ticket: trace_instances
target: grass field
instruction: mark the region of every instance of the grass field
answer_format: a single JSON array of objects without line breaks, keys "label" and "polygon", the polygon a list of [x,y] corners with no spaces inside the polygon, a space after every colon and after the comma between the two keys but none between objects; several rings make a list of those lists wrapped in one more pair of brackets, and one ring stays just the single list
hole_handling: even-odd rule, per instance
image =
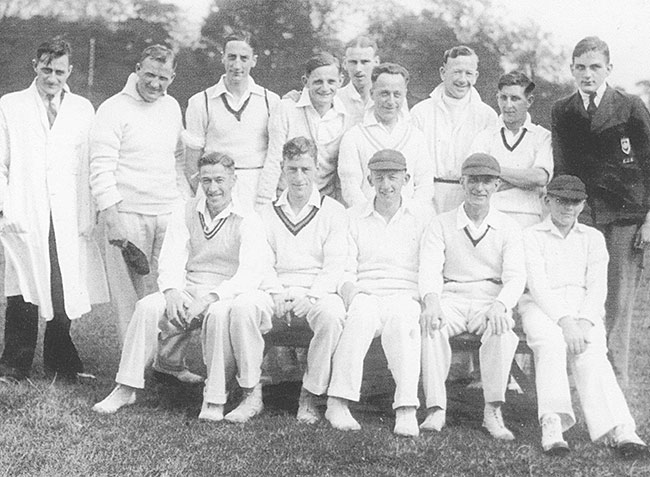
[{"label": "grass field", "polygon": [[[396,438],[391,432],[393,420],[389,396],[374,398],[352,409],[364,427],[359,433],[344,433],[332,430],[325,421],[313,426],[300,425],[294,420],[299,384],[274,385],[265,387],[265,414],[244,425],[219,424],[199,422],[197,418],[201,403],[201,387],[178,388],[149,381],[148,388],[139,395],[138,403],[111,416],[100,416],[90,411],[91,406],[111,390],[119,358],[119,352],[109,305],[100,305],[88,316],[75,323],[74,335],[88,371],[97,375],[97,380],[89,384],[69,385],[45,380],[38,355],[31,381],[14,386],[0,386],[0,475],[61,476],[119,475],[172,476],[180,475],[269,476],[319,475],[344,476],[405,476],[409,475],[472,476],[650,476],[650,461],[627,462],[619,460],[611,449],[589,442],[583,420],[565,435],[573,451],[564,459],[545,457],[541,451],[534,402],[529,396],[509,395],[504,418],[518,438],[513,442],[497,442],[481,431],[481,394],[460,388],[449,389],[451,400],[447,426],[440,434],[424,435],[416,439]],[[648,351],[650,332],[644,325],[646,304],[643,296],[638,303],[631,384],[626,393],[642,437],[650,440],[650,357]]]}]

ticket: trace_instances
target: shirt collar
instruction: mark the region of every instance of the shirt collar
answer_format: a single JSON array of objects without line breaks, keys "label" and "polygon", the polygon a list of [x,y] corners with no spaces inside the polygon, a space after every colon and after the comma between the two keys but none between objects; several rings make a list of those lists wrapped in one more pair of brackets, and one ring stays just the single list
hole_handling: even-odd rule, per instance
[{"label": "shirt collar", "polygon": [[[439,102],[443,102],[444,88],[444,84],[440,83],[430,94],[429,96],[435,100]],[[468,96],[469,96],[468,103],[478,103],[482,102],[480,95],[477,90],[473,87],[471,87]]]},{"label": "shirt collar", "polygon": [[[363,125],[365,126],[378,125],[383,126],[375,116],[375,106],[373,105],[364,112]],[[398,119],[397,126],[401,125],[406,118],[406,114],[403,107],[398,111]]]},{"label": "shirt collar", "polygon": [[[408,213],[412,215],[416,215],[414,211],[417,209],[413,202],[402,195],[401,205],[396,214],[394,215],[396,216],[402,213]],[[374,206],[374,194],[371,200],[370,198],[366,203],[361,212],[361,217],[368,217],[376,213]]]},{"label": "shirt collar", "polygon": [[[533,126],[531,117],[529,113],[526,113],[526,118],[524,123],[521,128],[520,127],[520,133],[522,128],[526,130],[531,131],[532,127]],[[498,119],[498,123],[499,129],[504,128],[508,130],[503,120],[503,116],[499,115]]]},{"label": "shirt collar", "polygon": [[[553,235],[555,235],[561,238],[565,238],[561,233],[557,227],[552,221],[550,214],[541,222],[533,226],[536,230],[545,231]],[[576,220],[574,225],[567,235],[567,239],[571,234],[578,233],[586,233],[586,226],[580,223]]]},{"label": "shirt collar", "polygon": [[[211,88],[208,94],[210,98],[217,98],[223,94],[232,95],[227,89],[225,81],[225,75],[222,75],[218,83]],[[249,76],[246,90],[242,96],[248,96],[251,94],[256,94],[262,96],[264,95],[264,88],[256,84],[253,78]]]},{"label": "shirt collar", "polygon": [[359,102],[363,102],[363,101],[359,93],[350,80],[347,85],[342,88],[341,87],[341,92],[349,97],[352,101]]},{"label": "shirt collar", "polygon": [[[321,196],[316,186],[312,184],[312,191],[308,200],[305,206],[313,206],[319,208],[321,207]],[[289,190],[287,187],[281,194],[277,200],[276,205],[283,207],[290,207],[288,199],[288,194]]]},{"label": "shirt collar", "polygon": [[[39,97],[42,98],[42,97],[36,85],[36,79],[34,79],[31,86],[30,86]],[[66,94],[72,93],[71,92],[69,85],[67,83],[63,86],[62,90],[63,92],[64,90]],[[60,92],[58,96],[56,99],[60,101],[61,96]]]},{"label": "shirt collar", "polygon": [[197,201],[196,210],[201,213],[205,217],[207,222],[208,222],[225,218],[232,214],[244,217],[245,213],[242,207],[235,202],[231,201],[226,207],[226,208],[213,218],[212,219],[207,208],[207,204],[206,199]]},{"label": "shirt collar", "polygon": [[[497,229],[501,228],[502,222],[495,208],[493,207],[491,205],[487,215],[482,223],[482,225],[486,224],[492,228]],[[463,202],[457,209],[457,216],[456,223],[457,229],[462,229],[469,225],[475,226],[465,211]]]},{"label": "shirt collar", "polygon": [[[311,106],[313,109],[307,88],[303,88],[301,95],[299,99],[295,104],[296,107],[306,107]],[[333,99],[333,109],[335,113],[343,115],[347,115],[348,113],[344,105],[340,99],[335,95]]]},{"label": "shirt collar", "polygon": [[[122,91],[123,94],[130,96],[137,101],[146,102],[142,97],[137,90],[136,84],[137,84],[139,78],[136,73],[131,73],[128,78],[126,83]],[[166,95],[166,93],[163,94]]]},{"label": "shirt collar", "polygon": [[[596,91],[596,95],[594,99],[595,104],[598,105],[602,99],[607,88],[607,84],[608,83],[604,82],[603,83]],[[578,91],[580,95],[583,102],[584,103],[588,104],[589,100],[589,93],[586,93],[579,89]]]}]

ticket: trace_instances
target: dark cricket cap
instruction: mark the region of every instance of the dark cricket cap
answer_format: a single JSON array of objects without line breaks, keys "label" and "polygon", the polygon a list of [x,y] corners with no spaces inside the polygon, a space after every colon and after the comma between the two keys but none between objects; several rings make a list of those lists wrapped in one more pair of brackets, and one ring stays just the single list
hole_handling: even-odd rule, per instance
[{"label": "dark cricket cap", "polygon": [[578,177],[570,175],[561,175],[553,178],[547,186],[547,193],[554,196],[570,199],[579,200],[583,200],[587,198],[586,188],[584,183]]},{"label": "dark cricket cap", "polygon": [[369,170],[407,170],[406,160],[403,154],[396,150],[388,149],[384,149],[373,154],[368,163]]},{"label": "dark cricket cap", "polygon": [[467,158],[463,163],[461,169],[461,174],[467,176],[477,176],[481,175],[494,176],[500,177],[501,173],[500,165],[497,160],[491,155],[483,153],[474,153]]}]

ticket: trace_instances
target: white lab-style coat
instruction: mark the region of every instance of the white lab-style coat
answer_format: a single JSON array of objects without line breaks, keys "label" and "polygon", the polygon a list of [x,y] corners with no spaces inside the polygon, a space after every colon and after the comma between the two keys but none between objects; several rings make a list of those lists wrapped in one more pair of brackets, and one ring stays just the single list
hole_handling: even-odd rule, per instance
[{"label": "white lab-style coat", "polygon": [[69,318],[77,318],[90,310],[85,271],[86,238],[80,239],[80,232],[86,232],[92,228],[93,218],[84,189],[87,185],[88,138],[94,115],[94,107],[84,98],[66,91],[53,126],[50,130],[45,106],[34,83],[28,89],[4,95],[0,100],[0,209],[4,212],[0,225],[0,236],[5,252],[5,292],[7,296],[22,295],[25,301],[37,305],[41,316],[48,320],[53,318],[50,284],[50,267],[48,238],[51,213],[56,239],[57,251],[64,291],[65,310]]}]

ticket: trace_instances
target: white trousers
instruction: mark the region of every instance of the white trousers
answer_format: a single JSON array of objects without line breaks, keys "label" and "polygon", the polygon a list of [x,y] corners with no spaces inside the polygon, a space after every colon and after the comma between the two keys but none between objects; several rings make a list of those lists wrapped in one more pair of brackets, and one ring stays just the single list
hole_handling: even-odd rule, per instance
[{"label": "white trousers", "polygon": [[[164,295],[160,292],[156,292],[136,302],[134,313],[126,331],[116,382],[136,388],[144,389],[145,381],[144,377],[147,367],[151,365],[160,348],[160,353],[157,357],[154,367],[162,372],[169,371],[181,371],[185,366],[185,360],[186,350],[191,338],[191,333],[195,330],[185,331],[175,327],[169,323],[165,315],[166,303]],[[188,297],[192,299],[192,294],[185,292]]]},{"label": "white trousers", "polygon": [[374,338],[381,336],[382,346],[387,359],[388,365],[396,385],[393,408],[419,405],[417,393],[420,368],[420,332],[419,319],[421,311],[420,304],[411,297],[404,295],[376,296],[361,294],[355,296],[348,310],[348,315],[339,344],[334,354],[332,378],[327,395],[358,402],[362,383],[364,359]]},{"label": "white trousers", "polygon": [[[447,409],[446,380],[450,369],[452,353],[449,338],[464,332],[479,334],[481,324],[485,314],[493,303],[501,286],[487,281],[468,284],[454,283],[445,284],[441,299],[442,312],[447,321],[446,326],[433,332],[430,337],[423,333],[422,340],[422,379],[427,408],[437,407]],[[500,335],[492,334],[488,328],[482,333],[479,351],[480,370],[485,402],[504,402],[506,389],[512,362],[519,340],[516,334],[511,330]]]},{"label": "white trousers", "polygon": [[139,248],[147,257],[151,271],[148,275],[142,276],[132,272],[126,264],[118,247],[105,243],[105,262],[112,303],[117,313],[118,335],[121,343],[125,343],[125,335],[138,300],[157,291],[158,260],[170,213],[156,216],[133,213],[120,212],[119,216],[127,236],[126,238]]},{"label": "white trousers", "polygon": [[574,379],[590,436],[593,441],[599,440],[615,427],[622,424],[629,425],[633,430],[635,424],[607,357],[605,325],[600,322],[591,329],[589,337],[590,341],[583,353],[576,355],[567,352],[565,341],[561,328],[555,323],[532,301],[522,301],[519,308],[529,347],[533,350],[535,363],[539,418],[548,413],[556,413],[560,415],[564,431],[575,423],[567,371],[567,360]]}]

